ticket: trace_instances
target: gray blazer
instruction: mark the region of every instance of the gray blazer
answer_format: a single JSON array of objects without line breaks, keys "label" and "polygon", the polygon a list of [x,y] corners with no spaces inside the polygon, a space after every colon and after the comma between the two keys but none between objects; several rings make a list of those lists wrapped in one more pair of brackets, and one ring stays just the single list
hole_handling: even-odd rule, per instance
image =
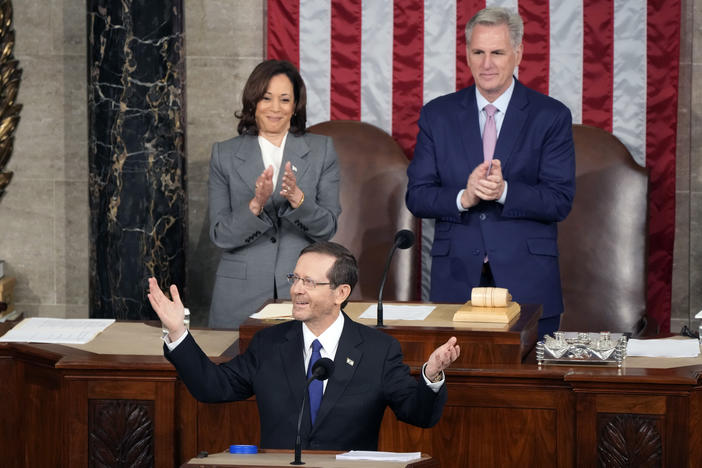
[{"label": "gray blazer", "polygon": [[[312,242],[330,239],[335,233],[340,212],[339,191],[340,175],[337,156],[330,137],[307,133],[299,137],[288,134],[276,188],[259,216],[254,216],[247,205],[254,196],[256,178],[265,170],[257,136],[244,135],[213,145],[210,165],[209,196],[210,238],[223,252],[217,271],[210,309],[209,327],[236,328],[269,298],[290,298],[286,275],[292,272],[301,250]],[[296,174],[297,184],[305,196],[303,204],[295,210],[279,192],[285,164],[290,161]]]}]

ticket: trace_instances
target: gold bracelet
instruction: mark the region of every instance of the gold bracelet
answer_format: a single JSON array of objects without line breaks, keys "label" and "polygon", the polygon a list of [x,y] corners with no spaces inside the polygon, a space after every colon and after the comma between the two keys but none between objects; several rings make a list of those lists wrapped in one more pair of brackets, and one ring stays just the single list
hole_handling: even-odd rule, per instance
[{"label": "gold bracelet", "polygon": [[300,207],[304,201],[305,198],[304,193],[303,191],[302,193],[302,197],[299,202],[296,208],[296,209]]}]

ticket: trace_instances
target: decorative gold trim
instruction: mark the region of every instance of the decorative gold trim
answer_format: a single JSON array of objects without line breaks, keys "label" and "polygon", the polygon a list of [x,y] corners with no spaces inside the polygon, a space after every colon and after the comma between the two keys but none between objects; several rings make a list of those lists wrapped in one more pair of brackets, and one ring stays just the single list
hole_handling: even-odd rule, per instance
[{"label": "decorative gold trim", "polygon": [[13,26],[13,10],[11,0],[0,0],[0,199],[2,199],[6,188],[12,179],[13,173],[4,171],[4,167],[8,163],[13,150],[14,134],[20,118],[19,114],[22,108],[21,104],[16,103],[16,99],[19,88],[22,72],[18,67],[19,61],[14,58],[13,52],[15,41],[15,34]]}]

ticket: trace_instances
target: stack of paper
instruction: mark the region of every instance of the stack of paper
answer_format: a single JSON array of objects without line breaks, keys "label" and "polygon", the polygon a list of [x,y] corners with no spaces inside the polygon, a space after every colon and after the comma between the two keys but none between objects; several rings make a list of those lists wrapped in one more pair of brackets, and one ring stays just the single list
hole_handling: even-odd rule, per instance
[{"label": "stack of paper", "polygon": [[[384,320],[423,320],[434,310],[435,306],[419,305],[411,305],[383,304],[383,314]],[[366,309],[360,316],[359,318],[366,319],[377,319],[377,304],[373,304]]]},{"label": "stack of paper", "polygon": [[336,458],[340,460],[364,460],[383,461],[390,462],[388,461],[407,462],[421,458],[421,452],[415,452],[404,453],[394,452],[364,451],[358,451],[354,450],[341,454],[337,454]]},{"label": "stack of paper", "polygon": [[96,335],[116,321],[112,319],[67,319],[34,317],[25,319],[0,338],[1,342],[21,342],[67,344],[84,344],[90,342]]},{"label": "stack of paper", "polygon": [[250,318],[259,319],[292,319],[292,303],[287,302],[285,303],[274,303],[268,304],[260,311],[250,315]]},{"label": "stack of paper", "polygon": [[697,357],[700,351],[699,342],[697,339],[681,339],[671,338],[669,339],[650,339],[646,340],[632,339],[628,340],[627,347],[627,356],[682,358]]}]

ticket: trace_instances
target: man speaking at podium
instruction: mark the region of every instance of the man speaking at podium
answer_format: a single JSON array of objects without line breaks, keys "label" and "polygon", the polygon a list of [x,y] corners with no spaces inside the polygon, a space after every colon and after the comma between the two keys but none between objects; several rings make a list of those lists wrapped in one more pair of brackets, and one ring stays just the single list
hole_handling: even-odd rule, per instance
[{"label": "man speaking at podium", "polygon": [[302,448],[324,450],[377,450],[379,429],[386,406],[390,406],[399,420],[421,427],[431,427],[439,421],[447,396],[443,370],[459,357],[460,349],[454,336],[433,352],[423,367],[421,379],[413,378],[403,361],[399,341],[382,332],[354,322],[342,311],[357,281],[358,271],[356,260],[346,248],[333,242],[319,242],[302,249],[294,271],[289,277],[294,320],[263,329],[257,333],[244,353],[221,365],[214,365],[183,326],[183,306],[176,287],[170,286],[171,300],[162,293],[153,277],[149,281],[151,305],[169,331],[164,352],[194,397],[202,402],[218,402],[242,400],[256,394],[261,426],[261,448],[292,449],[296,439],[298,418],[304,394],[310,362],[325,357],[334,361],[334,372],[316,389],[310,386],[310,404],[303,418],[300,431]]}]

